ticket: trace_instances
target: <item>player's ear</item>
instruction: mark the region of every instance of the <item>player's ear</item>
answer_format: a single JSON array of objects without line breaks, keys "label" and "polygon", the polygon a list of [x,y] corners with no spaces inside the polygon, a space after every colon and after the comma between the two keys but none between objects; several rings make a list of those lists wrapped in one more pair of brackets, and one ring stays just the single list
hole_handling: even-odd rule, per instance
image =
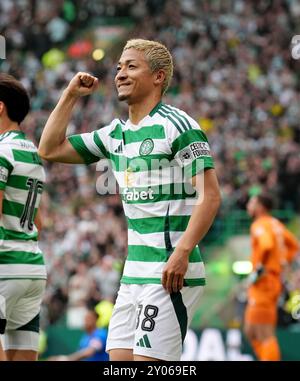
[{"label": "player's ear", "polygon": [[0,117],[2,115],[5,105],[4,104],[1,100],[0,102]]},{"label": "player's ear", "polygon": [[155,72],[154,83],[156,85],[162,85],[166,77],[166,74],[164,70],[162,69],[160,69]]}]

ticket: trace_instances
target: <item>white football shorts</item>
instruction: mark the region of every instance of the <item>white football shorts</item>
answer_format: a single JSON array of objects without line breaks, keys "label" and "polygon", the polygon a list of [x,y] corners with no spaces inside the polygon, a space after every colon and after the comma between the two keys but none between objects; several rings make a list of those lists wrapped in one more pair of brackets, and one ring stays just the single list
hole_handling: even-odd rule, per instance
[{"label": "white football shorts", "polygon": [[33,280],[29,279],[10,279],[8,280],[0,280],[0,294],[1,314],[4,319],[6,319],[6,327],[2,340],[4,349],[6,350],[10,349],[29,350],[38,351],[39,327],[39,315],[41,303],[46,284],[46,280],[40,279]]},{"label": "white football shorts", "polygon": [[176,293],[170,294],[159,284],[146,284],[142,285],[130,284],[121,284],[116,302],[110,322],[106,351],[113,349],[133,349],[133,354],[154,358],[167,361],[179,361],[182,353],[184,339],[189,325],[201,298],[203,291],[203,286],[187,287],[183,287],[180,292]]}]

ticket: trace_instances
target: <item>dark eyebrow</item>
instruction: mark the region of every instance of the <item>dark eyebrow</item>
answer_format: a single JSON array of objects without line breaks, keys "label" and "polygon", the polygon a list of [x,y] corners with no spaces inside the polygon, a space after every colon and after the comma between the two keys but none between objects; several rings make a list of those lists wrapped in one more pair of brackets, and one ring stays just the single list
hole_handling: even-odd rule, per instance
[{"label": "dark eyebrow", "polygon": [[[135,59],[129,59],[125,61],[122,63],[126,64],[130,64],[128,63],[136,61]],[[120,61],[119,60],[118,65],[119,65],[123,62]]]}]

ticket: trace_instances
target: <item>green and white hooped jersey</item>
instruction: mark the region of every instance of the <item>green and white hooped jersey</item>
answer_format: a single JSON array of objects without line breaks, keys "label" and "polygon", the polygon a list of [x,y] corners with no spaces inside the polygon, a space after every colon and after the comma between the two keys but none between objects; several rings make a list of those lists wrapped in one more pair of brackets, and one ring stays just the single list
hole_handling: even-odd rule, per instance
[{"label": "green and white hooped jersey", "polygon": [[[128,119],[126,123],[118,119],[113,120],[110,125],[90,133],[70,136],[68,139],[76,151],[80,154],[87,164],[97,161],[102,158],[109,159],[120,189],[125,213],[128,223],[128,255],[125,265],[121,282],[129,284],[160,284],[164,266],[187,227],[192,211],[198,196],[187,179],[214,166],[206,136],[197,123],[183,111],[160,102],[138,125],[133,125]],[[189,265],[185,278],[185,285],[190,286],[205,285],[205,275],[203,263],[198,246],[190,254]]]},{"label": "green and white hooped jersey", "polygon": [[27,139],[24,133],[20,131],[10,131],[0,135],[0,190],[3,191],[2,215],[0,219],[0,279],[15,279],[17,278],[46,279],[46,270],[42,253],[39,248],[38,243],[38,231],[34,223],[34,219],[38,209],[45,180],[45,174],[40,157],[35,146],[31,141]]}]

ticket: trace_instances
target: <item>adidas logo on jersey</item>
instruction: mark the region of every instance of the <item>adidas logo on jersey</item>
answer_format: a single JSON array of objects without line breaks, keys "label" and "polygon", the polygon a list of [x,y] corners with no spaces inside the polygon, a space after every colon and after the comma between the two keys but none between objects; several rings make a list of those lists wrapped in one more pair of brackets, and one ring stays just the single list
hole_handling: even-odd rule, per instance
[{"label": "adidas logo on jersey", "polygon": [[145,190],[141,191],[137,191],[137,190],[133,188],[133,190],[129,190],[129,188],[125,188],[122,194],[122,196],[125,202],[131,201],[146,200],[153,200],[154,198],[153,194],[154,192],[150,187],[147,191]]},{"label": "adidas logo on jersey", "polygon": [[152,348],[149,340],[148,336],[145,334],[142,338],[137,341],[136,346],[144,347],[148,348]]},{"label": "adidas logo on jersey", "polygon": [[114,153],[122,153],[123,152],[123,148],[122,141],[119,146],[114,150]]}]

